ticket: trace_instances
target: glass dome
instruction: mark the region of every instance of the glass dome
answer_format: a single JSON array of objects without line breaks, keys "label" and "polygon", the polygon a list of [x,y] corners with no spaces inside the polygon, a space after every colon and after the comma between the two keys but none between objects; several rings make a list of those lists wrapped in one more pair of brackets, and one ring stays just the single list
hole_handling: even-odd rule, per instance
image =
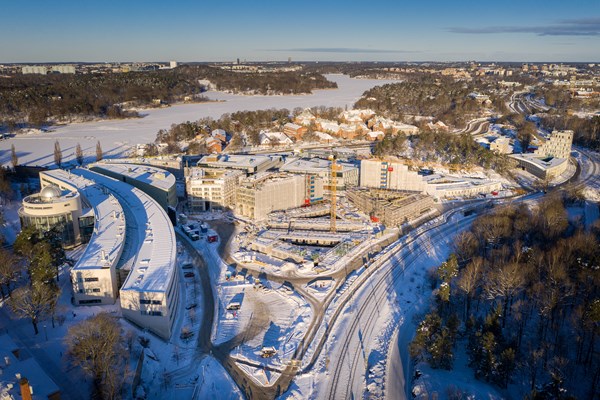
[{"label": "glass dome", "polygon": [[54,186],[46,186],[46,187],[42,189],[40,193],[40,197],[44,199],[49,200],[56,198],[59,198],[61,195],[61,191],[58,187]]}]

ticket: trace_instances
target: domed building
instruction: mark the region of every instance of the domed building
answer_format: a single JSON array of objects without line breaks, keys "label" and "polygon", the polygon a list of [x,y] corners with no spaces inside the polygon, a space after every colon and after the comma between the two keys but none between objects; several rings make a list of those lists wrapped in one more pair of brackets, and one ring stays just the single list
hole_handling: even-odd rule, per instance
[{"label": "domed building", "polygon": [[22,227],[34,226],[41,231],[47,231],[56,227],[61,233],[62,237],[62,241],[65,247],[71,247],[81,243],[82,241],[79,224],[79,219],[82,215],[82,205],[80,196],[77,191],[62,190],[56,186],[52,185],[47,185],[39,193],[28,196],[23,199],[22,206],[19,211],[19,215]]}]

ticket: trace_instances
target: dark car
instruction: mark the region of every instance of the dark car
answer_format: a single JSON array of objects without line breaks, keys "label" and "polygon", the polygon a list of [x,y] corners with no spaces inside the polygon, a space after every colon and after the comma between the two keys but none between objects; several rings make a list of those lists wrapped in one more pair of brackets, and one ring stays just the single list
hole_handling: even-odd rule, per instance
[{"label": "dark car", "polygon": [[184,275],[185,278],[192,278],[194,277],[194,273],[192,272],[186,272]]},{"label": "dark car", "polygon": [[189,263],[185,263],[187,264],[183,264],[182,269],[186,270],[193,269],[193,264]]},{"label": "dark car", "polygon": [[190,304],[185,307],[187,311],[188,310],[198,307],[197,306],[197,304],[195,303],[191,303],[193,304]]}]

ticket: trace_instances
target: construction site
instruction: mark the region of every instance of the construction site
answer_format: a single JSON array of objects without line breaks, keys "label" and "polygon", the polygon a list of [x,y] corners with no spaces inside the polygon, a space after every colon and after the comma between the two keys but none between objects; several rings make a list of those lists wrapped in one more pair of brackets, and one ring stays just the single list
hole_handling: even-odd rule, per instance
[{"label": "construction site", "polygon": [[[437,212],[432,197],[424,194],[386,190],[347,188],[338,191],[338,176],[342,167],[331,156],[327,180],[328,191],[318,187],[325,178],[311,175],[288,177],[277,176],[275,181],[280,185],[287,180],[305,181],[304,185],[298,185],[305,191],[303,199],[294,199],[296,207],[268,212],[268,200],[238,199],[238,207],[247,207],[240,215],[261,215],[236,235],[230,248],[234,260],[241,265],[251,265],[282,276],[293,274],[310,275],[336,271],[352,260],[364,261],[362,255],[370,253],[368,249],[397,236],[403,225],[433,217]],[[241,184],[242,192],[245,197],[259,185],[266,185],[260,174],[251,183]],[[286,197],[298,195],[287,188]]]}]

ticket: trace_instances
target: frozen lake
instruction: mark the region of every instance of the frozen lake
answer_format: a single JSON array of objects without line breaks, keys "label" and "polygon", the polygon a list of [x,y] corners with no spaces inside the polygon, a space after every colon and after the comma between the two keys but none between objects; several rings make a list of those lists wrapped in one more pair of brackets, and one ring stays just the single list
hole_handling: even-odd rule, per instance
[{"label": "frozen lake", "polygon": [[351,108],[365,91],[375,86],[385,84],[393,81],[362,79],[353,79],[343,75],[327,75],[328,79],[337,82],[339,89],[317,90],[311,95],[277,96],[248,96],[214,92],[206,92],[207,97],[220,102],[175,105],[168,108],[141,111],[145,118],[125,120],[111,120],[72,124],[53,128],[52,132],[37,134],[21,135],[0,142],[0,164],[11,164],[11,144],[15,145],[20,164],[47,166],[54,164],[54,141],[59,140],[63,155],[63,162],[68,162],[74,159],[74,154],[77,143],[81,144],[87,163],[95,160],[96,141],[100,141],[106,157],[125,156],[133,145],[154,142],[158,130],[168,128],[171,124],[197,120],[203,117],[218,118],[225,113],[231,113],[244,110],[256,110],[274,108],[286,108],[292,110],[297,107],[303,108],[316,106],[345,107]]}]

